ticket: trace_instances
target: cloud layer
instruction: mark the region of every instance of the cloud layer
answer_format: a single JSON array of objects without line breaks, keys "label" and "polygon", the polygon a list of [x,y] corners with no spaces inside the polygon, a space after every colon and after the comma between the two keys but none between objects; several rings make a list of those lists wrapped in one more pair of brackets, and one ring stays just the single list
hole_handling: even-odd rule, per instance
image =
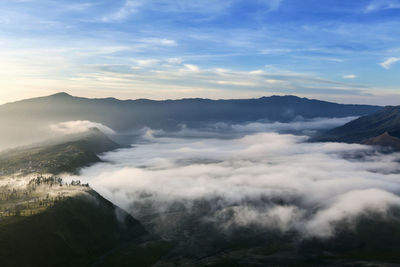
[{"label": "cloud layer", "polygon": [[114,130],[100,123],[84,120],[80,120],[76,121],[70,121],[54,124],[52,124],[49,126],[52,131],[63,134],[72,134],[85,132],[92,128],[96,128],[103,132],[105,134],[110,135],[115,134]]},{"label": "cloud layer", "polygon": [[[101,157],[108,162],[95,165],[82,171],[80,179],[88,182],[103,195],[128,210],[138,219],[147,218],[148,214],[158,214],[157,222],[152,221],[152,227],[159,228],[172,223],[164,216],[177,213],[177,209],[186,214],[195,214],[196,220],[203,222],[214,222],[219,229],[227,231],[236,227],[248,227],[252,226],[284,232],[293,230],[307,237],[327,238],[335,234],[335,224],[345,221],[351,224],[357,217],[370,211],[384,215],[392,206],[400,206],[400,192],[398,154],[385,155],[374,152],[369,146],[335,143],[306,143],[307,137],[273,132],[256,132],[253,126],[245,127],[232,126],[231,130],[240,138],[227,139],[217,138],[205,138],[155,137],[147,132],[147,142],[136,144],[131,148],[105,154]],[[258,130],[273,129],[274,124],[266,124]],[[183,219],[179,216],[172,219],[177,226]]]}]

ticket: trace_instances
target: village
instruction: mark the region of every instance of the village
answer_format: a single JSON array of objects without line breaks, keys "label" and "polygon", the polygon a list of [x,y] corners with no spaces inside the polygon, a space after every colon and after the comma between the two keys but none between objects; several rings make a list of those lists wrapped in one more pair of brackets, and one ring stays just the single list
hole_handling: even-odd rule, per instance
[{"label": "village", "polygon": [[29,216],[40,213],[48,208],[53,206],[58,202],[64,199],[85,191],[89,189],[89,184],[83,184],[79,181],[72,181],[69,183],[64,182],[61,177],[39,175],[27,181],[26,185],[17,184],[14,186],[10,184],[0,185],[0,221],[5,218],[9,217],[24,216]]}]

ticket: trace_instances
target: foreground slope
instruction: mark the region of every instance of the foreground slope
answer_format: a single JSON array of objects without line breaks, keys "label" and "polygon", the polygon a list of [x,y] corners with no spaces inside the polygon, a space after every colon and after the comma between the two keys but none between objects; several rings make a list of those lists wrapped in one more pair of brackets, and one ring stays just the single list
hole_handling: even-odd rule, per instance
[{"label": "foreground slope", "polygon": [[390,146],[396,149],[400,148],[400,106],[389,106],[375,113],[361,117],[344,125],[328,131],[312,139],[315,141],[330,141],[337,142],[360,143],[372,145]]},{"label": "foreground slope", "polygon": [[42,175],[37,173],[74,172],[80,167],[100,161],[97,154],[120,147],[106,136],[96,129],[91,129],[88,133],[71,136],[45,144],[11,150],[3,153],[0,158],[1,169],[4,175],[0,177],[0,266],[92,266],[113,266],[117,263],[121,266],[137,263],[141,266],[149,266],[158,261],[161,256],[168,252],[171,244],[149,234],[142,225],[130,215],[101,196],[87,185],[83,185],[78,181],[73,181],[68,184],[52,174]]},{"label": "foreground slope", "polygon": [[90,188],[74,196],[59,201],[42,212],[31,216],[16,216],[0,220],[0,266],[88,266],[110,250],[126,242],[133,242],[140,243],[140,238],[148,234],[139,222],[135,220],[125,212],[103,198]]}]

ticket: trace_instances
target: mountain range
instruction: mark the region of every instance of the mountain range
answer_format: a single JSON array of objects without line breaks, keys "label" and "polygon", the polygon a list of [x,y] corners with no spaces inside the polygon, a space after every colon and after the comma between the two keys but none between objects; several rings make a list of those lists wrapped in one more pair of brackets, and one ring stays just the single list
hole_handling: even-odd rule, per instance
[{"label": "mountain range", "polygon": [[181,124],[188,124],[222,122],[230,122],[237,123],[249,121],[264,120],[284,122],[290,121],[298,117],[309,119],[319,117],[335,117],[358,116],[369,114],[381,110],[380,106],[340,104],[288,95],[282,96],[263,97],[256,99],[214,100],[196,98],[192,99],[170,100],[159,101],[143,99],[133,100],[119,100],[114,98],[94,99],[75,97],[65,93],[60,93],[46,97],[35,98],[4,105],[0,107],[0,116],[6,113],[13,118],[57,121],[76,120],[88,120],[102,123],[118,131],[148,127],[158,129],[172,129]]},{"label": "mountain range", "polygon": [[67,121],[86,120],[103,124],[120,133],[128,133],[146,127],[168,131],[178,130],[183,125],[193,128],[208,124],[221,122],[230,123],[241,123],[258,121],[287,122],[300,118],[309,119],[320,117],[328,118],[337,117],[360,116],[370,114],[383,109],[379,106],[340,104],[291,96],[273,96],[254,99],[214,100],[196,98],[192,99],[170,100],[157,101],[144,99],[132,100],[119,100],[114,98],[94,99],[75,97],[65,93],[60,93],[49,96],[24,100],[0,106],[0,124],[2,128],[0,132],[0,150],[7,148],[46,140],[54,136],[48,125]]}]

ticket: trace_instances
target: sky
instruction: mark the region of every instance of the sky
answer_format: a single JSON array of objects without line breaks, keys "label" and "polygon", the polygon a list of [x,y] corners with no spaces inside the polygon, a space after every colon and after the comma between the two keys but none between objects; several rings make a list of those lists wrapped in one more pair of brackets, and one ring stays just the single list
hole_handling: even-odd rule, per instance
[{"label": "sky", "polygon": [[386,105],[400,105],[400,0],[302,0],[201,0],[85,0],[2,0],[0,7],[0,104],[26,98],[47,95],[62,91],[78,96],[91,97],[114,97],[122,99],[148,98],[153,99],[173,99],[199,97],[218,99],[223,98],[247,98],[289,94],[343,103],[362,103]]}]

